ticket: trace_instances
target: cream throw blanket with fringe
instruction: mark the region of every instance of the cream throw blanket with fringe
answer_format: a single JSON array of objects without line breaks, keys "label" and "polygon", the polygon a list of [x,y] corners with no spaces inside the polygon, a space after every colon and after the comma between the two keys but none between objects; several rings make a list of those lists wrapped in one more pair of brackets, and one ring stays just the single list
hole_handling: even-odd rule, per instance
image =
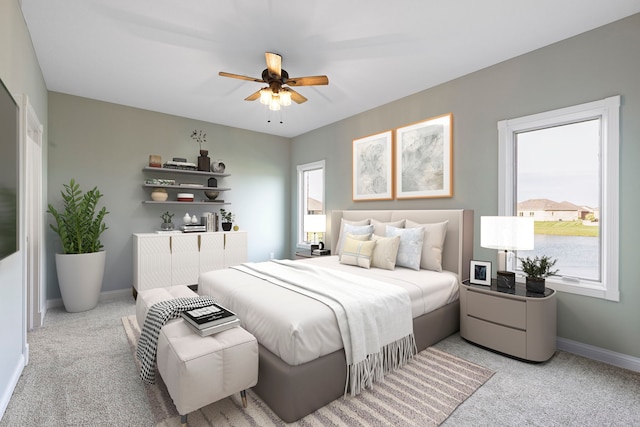
[{"label": "cream throw blanket with fringe", "polygon": [[373,386],[373,382],[383,380],[384,373],[402,366],[408,362],[416,352],[411,311],[411,303],[407,292],[402,288],[356,275],[289,260],[273,260],[268,262],[256,263],[246,263],[232,268],[260,278],[315,299],[327,305],[334,311],[340,331],[345,351],[348,371],[345,392],[349,389],[352,395],[357,395],[365,388]]}]

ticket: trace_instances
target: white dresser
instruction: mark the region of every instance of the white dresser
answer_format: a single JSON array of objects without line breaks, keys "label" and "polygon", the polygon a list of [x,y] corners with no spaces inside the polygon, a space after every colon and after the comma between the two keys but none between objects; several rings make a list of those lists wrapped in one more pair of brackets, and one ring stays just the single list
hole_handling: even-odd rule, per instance
[{"label": "white dresser", "polygon": [[243,231],[190,233],[175,234],[137,233],[133,235],[134,288],[136,292],[154,288],[178,285],[192,285],[197,284],[200,273],[212,270],[220,269],[247,262],[247,233]]}]

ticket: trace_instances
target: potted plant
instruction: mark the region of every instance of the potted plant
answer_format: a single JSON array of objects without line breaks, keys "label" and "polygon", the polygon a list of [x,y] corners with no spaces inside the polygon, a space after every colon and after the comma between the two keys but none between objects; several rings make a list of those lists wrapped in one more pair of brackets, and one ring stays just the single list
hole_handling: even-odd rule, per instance
[{"label": "potted plant", "polygon": [[536,256],[533,258],[528,257],[524,258],[518,258],[521,262],[522,269],[526,276],[526,287],[527,291],[537,293],[545,293],[545,278],[556,274],[559,270],[552,270],[552,267],[556,264],[557,260],[544,255],[540,256]]},{"label": "potted plant", "polygon": [[172,223],[172,219],[174,215],[175,214],[171,214],[167,211],[161,215],[162,220],[163,218],[163,222],[161,225],[161,230],[168,231],[173,230],[174,228],[174,224]]},{"label": "potted plant", "polygon": [[230,212],[228,212],[223,208],[220,209],[221,221],[222,229],[225,231],[230,231],[232,227],[233,220],[235,215]]},{"label": "potted plant", "polygon": [[63,302],[66,310],[70,312],[77,312],[89,310],[96,306],[101,291],[105,265],[106,253],[100,240],[101,235],[108,227],[103,223],[104,218],[108,213],[105,207],[97,210],[98,201],[103,196],[96,187],[84,193],[73,178],[69,184],[64,184],[64,189],[61,193],[63,201],[63,210],[59,212],[49,203],[47,212],[55,218],[55,224],[50,224],[51,229],[59,235],[62,245],[62,253],[56,253],[56,266],[59,285]]}]

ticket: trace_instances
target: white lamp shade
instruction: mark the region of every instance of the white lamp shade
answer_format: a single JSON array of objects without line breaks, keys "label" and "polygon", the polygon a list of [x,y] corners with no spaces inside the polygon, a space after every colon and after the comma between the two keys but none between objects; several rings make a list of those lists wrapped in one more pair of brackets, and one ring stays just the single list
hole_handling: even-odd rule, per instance
[{"label": "white lamp shade", "polygon": [[304,215],[304,232],[326,232],[326,215]]},{"label": "white lamp shade", "polygon": [[481,247],[502,250],[530,250],[534,249],[534,221],[533,217],[486,216],[481,216]]}]

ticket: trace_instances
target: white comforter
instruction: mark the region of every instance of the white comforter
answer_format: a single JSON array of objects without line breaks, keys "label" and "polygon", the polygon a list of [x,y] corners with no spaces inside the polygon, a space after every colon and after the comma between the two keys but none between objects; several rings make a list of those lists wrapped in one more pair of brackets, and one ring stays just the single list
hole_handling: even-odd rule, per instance
[{"label": "white comforter", "polygon": [[[305,296],[233,269],[226,269],[203,273],[200,278],[198,292],[203,295],[211,295],[221,303],[237,313],[246,329],[254,335],[261,344],[290,365],[302,364],[338,350],[342,348],[342,341],[336,319],[332,310],[324,304]],[[417,271],[398,267],[393,271],[373,268],[369,270],[340,264],[337,256],[326,256],[296,262],[308,262],[381,280],[391,285],[400,286],[408,291],[412,307],[412,317],[414,318],[454,301],[458,298],[458,276],[449,272],[438,273],[424,270]]]}]

